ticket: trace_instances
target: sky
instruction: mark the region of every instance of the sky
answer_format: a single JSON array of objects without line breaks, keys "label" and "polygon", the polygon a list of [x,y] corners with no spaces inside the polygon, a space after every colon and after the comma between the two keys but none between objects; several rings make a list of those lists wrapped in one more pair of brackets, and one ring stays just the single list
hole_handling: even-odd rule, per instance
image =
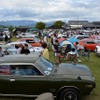
[{"label": "sky", "polygon": [[47,22],[50,21],[55,21],[59,20],[67,22],[69,20],[81,20],[96,21],[100,21],[100,0],[0,0],[0,21],[13,20],[31,20]]}]

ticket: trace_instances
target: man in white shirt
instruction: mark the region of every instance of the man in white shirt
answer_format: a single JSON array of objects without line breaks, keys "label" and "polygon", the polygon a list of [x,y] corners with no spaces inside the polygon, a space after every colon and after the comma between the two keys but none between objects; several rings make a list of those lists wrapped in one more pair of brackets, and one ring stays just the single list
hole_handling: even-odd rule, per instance
[{"label": "man in white shirt", "polygon": [[76,64],[78,56],[78,54],[75,50],[75,48],[71,48],[73,49],[71,51],[67,53],[66,59],[67,61],[71,61],[75,64]]},{"label": "man in white shirt", "polygon": [[17,54],[21,54],[21,51],[24,46],[22,45],[24,44],[19,44],[19,48],[17,50]]}]

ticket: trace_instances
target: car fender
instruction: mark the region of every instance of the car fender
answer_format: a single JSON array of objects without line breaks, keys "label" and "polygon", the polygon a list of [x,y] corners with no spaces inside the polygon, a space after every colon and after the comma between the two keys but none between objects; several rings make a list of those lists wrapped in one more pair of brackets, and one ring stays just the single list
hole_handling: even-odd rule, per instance
[{"label": "car fender", "polygon": [[73,88],[77,90],[80,94],[81,96],[82,94],[82,93],[80,89],[74,86],[64,86],[60,88],[57,93],[57,98],[59,95],[64,89],[69,88]]}]

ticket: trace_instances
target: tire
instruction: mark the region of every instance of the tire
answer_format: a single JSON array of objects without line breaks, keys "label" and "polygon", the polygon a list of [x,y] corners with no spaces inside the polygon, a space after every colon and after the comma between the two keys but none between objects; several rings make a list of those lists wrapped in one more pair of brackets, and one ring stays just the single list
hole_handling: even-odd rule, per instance
[{"label": "tire", "polygon": [[81,95],[78,90],[77,90],[73,88],[66,88],[68,89],[64,89],[61,93],[60,96],[60,100],[81,100]]}]

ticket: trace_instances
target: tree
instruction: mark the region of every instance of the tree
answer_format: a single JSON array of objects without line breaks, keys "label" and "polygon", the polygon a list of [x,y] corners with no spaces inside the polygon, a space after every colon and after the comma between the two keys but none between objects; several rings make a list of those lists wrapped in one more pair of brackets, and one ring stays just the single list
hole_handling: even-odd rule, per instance
[{"label": "tree", "polygon": [[60,21],[56,21],[54,24],[54,27],[57,28],[61,28],[64,23],[65,22],[63,22],[59,20]]},{"label": "tree", "polygon": [[9,26],[9,31],[12,33],[14,29],[14,27],[13,26]]},{"label": "tree", "polygon": [[36,24],[36,28],[40,30],[43,30],[45,27],[45,23],[41,22],[39,22]]}]

